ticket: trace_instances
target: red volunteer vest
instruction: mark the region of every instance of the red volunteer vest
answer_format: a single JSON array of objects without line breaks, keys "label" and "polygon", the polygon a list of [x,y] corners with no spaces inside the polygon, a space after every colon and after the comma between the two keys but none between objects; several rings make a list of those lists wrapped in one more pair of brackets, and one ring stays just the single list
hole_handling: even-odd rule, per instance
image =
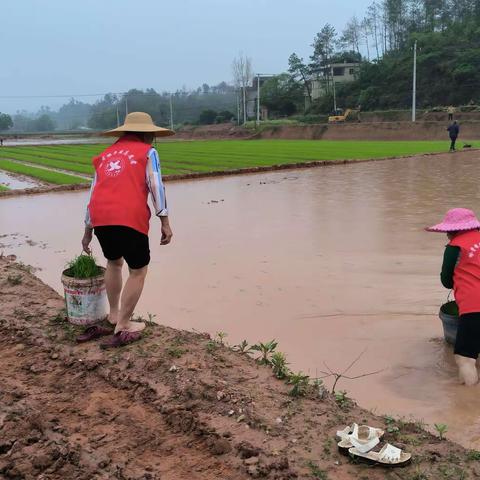
[{"label": "red volunteer vest", "polygon": [[89,209],[92,226],[120,225],[130,227],[142,233],[148,235],[149,228],[150,210],[147,203],[148,191],[146,180],[146,168],[148,153],[152,146],[144,143],[133,135],[125,135],[92,160],[96,173],[96,181],[89,204]]},{"label": "red volunteer vest", "polygon": [[480,231],[468,231],[458,235],[450,241],[449,245],[459,247],[460,249],[460,257],[454,272],[454,289],[455,299],[459,307],[460,315],[476,312],[480,312]]}]

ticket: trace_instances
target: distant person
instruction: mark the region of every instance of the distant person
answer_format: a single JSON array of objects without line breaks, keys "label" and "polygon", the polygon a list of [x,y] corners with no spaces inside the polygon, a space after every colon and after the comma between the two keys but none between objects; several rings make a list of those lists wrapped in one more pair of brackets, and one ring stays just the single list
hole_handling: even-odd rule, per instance
[{"label": "distant person", "polygon": [[448,121],[452,121],[455,111],[456,111],[454,106],[449,106],[447,109],[448,117]]},{"label": "distant person", "polygon": [[3,140],[4,142],[3,138],[0,138],[0,147],[3,146]]},{"label": "distant person", "polygon": [[428,228],[426,231],[446,233],[449,241],[445,249],[441,274],[441,281],[444,287],[454,290],[454,295],[459,311],[459,322],[454,350],[455,360],[459,369],[460,380],[467,385],[475,385],[478,381],[478,373],[476,367],[476,361],[480,352],[480,222],[476,217],[473,211],[462,208],[454,208],[446,213],[443,222]]},{"label": "distant person", "polygon": [[458,124],[457,121],[453,121],[453,123],[448,126],[447,129],[451,142],[450,148],[450,152],[456,151],[455,145],[456,143],[457,138],[459,134],[460,129]]},{"label": "distant person", "polygon": [[[148,113],[134,112],[127,115],[123,125],[104,134],[110,136],[121,136],[118,140],[93,159],[95,173],[90,192],[85,221],[85,231],[82,241],[83,250],[90,255],[90,245],[93,232],[97,236],[107,263],[105,275],[106,291],[110,309],[108,319],[111,325],[115,325],[115,330],[99,326],[90,326],[76,339],[79,343],[114,333],[101,347],[107,348],[123,346],[139,339],[145,326],[144,322],[135,322],[131,320],[134,310],[142,292],[150,258],[149,241],[149,227],[150,211],[147,200],[150,192],[156,214],[161,220],[161,245],[170,244],[172,233],[169,222],[165,191],[162,181],[158,154],[152,143],[155,136],[163,136],[174,135],[173,131],[156,126]],[[122,267],[125,261],[130,271],[128,278],[122,290]]]}]

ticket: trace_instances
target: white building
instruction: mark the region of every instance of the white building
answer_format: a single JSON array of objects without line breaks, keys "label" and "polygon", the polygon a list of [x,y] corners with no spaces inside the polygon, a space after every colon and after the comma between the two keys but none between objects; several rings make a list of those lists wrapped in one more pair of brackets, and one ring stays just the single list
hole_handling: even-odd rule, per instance
[{"label": "white building", "polygon": [[350,83],[355,80],[359,69],[359,63],[349,63],[346,62],[342,63],[335,63],[322,67],[313,77],[310,81],[311,98],[314,100],[322,96],[331,88],[332,78],[335,83],[335,87],[339,84]]}]

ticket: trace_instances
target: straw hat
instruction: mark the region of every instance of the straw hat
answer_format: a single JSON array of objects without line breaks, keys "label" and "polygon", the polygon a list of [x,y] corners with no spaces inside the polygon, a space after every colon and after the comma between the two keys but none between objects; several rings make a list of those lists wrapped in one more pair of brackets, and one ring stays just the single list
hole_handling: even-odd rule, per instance
[{"label": "straw hat", "polygon": [[443,232],[466,231],[480,228],[480,222],[477,218],[472,210],[461,208],[455,208],[448,211],[445,216],[443,222],[430,227],[426,228],[427,231],[436,232]]},{"label": "straw hat", "polygon": [[124,124],[114,129],[101,133],[105,136],[120,136],[126,132],[136,132],[153,133],[156,137],[165,136],[170,136],[176,134],[172,130],[156,126],[148,113],[142,112],[132,112],[126,116]]}]

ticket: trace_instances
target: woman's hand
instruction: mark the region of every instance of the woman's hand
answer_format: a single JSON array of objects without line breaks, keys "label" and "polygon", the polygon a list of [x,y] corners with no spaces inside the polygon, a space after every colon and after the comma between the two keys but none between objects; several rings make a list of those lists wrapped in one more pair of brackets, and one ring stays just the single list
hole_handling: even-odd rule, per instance
[{"label": "woman's hand", "polygon": [[92,240],[92,235],[93,229],[88,227],[85,227],[84,235],[81,242],[82,243],[82,247],[84,252],[90,255],[91,254],[91,250],[89,246]]},{"label": "woman's hand", "polygon": [[162,245],[166,245],[170,243],[173,235],[169,222],[168,217],[161,217],[162,224],[161,231],[162,235],[160,244]]}]

